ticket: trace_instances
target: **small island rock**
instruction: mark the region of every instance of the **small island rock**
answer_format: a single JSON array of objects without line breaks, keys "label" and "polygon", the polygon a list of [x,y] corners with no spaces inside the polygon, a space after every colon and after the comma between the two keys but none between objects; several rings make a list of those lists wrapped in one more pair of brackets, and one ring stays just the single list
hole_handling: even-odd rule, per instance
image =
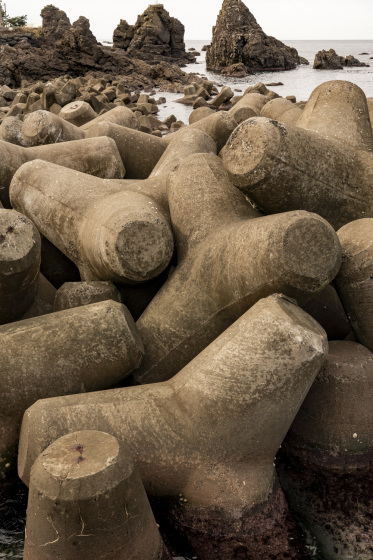
[{"label": "small island rock", "polygon": [[370,65],[360,61],[351,55],[349,55],[346,57],[339,56],[334,49],[329,49],[329,51],[322,50],[318,52],[315,56],[313,68],[318,69],[341,70],[345,66],[350,67],[354,66],[361,67],[366,67]]}]

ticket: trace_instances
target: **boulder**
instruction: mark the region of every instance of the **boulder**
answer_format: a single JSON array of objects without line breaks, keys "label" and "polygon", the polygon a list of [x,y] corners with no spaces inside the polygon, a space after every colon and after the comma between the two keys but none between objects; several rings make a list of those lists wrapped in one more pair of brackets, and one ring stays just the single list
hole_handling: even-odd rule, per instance
[{"label": "boulder", "polygon": [[266,35],[249,10],[241,0],[224,0],[216,24],[213,28],[213,36],[211,45],[207,47],[206,56],[206,64],[209,69],[220,71],[225,67],[242,63],[248,72],[252,72],[260,70],[287,70],[295,68],[300,62],[296,49],[287,46],[277,39]]}]

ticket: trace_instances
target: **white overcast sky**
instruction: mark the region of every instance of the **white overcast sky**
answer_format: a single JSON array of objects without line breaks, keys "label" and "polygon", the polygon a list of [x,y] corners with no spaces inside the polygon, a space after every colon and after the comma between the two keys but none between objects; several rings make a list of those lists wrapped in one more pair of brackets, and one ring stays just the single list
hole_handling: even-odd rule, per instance
[{"label": "white overcast sky", "polygon": [[[288,39],[298,40],[305,39],[373,39],[373,0],[243,0],[266,33],[283,40]],[[121,19],[125,19],[129,24],[134,24],[138,14],[140,14],[151,4],[161,3],[148,0],[26,0],[2,0],[10,16],[27,15],[29,24],[41,25],[40,11],[46,4],[51,3],[66,12],[71,22],[75,21],[81,14],[90,20],[92,30],[98,41],[111,40],[113,31]],[[164,0],[163,4],[170,14],[180,20],[185,25],[185,39],[210,39],[213,27],[222,4],[222,0]]]}]

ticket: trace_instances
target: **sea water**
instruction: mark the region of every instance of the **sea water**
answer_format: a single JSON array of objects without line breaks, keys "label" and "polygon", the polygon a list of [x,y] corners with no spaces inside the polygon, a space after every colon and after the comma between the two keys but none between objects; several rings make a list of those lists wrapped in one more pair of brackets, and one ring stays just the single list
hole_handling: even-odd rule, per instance
[{"label": "sea water", "polygon": [[[346,80],[356,84],[362,89],[367,97],[373,97],[373,55],[373,40],[351,40],[347,41],[341,40],[326,40],[282,41],[287,45],[296,48],[299,55],[308,60],[310,64],[297,66],[294,70],[270,72],[260,72],[249,75],[244,78],[233,78],[224,76],[206,69],[205,58],[206,53],[202,51],[202,47],[209,44],[209,40],[188,40],[185,49],[194,48],[200,55],[196,57],[196,63],[188,64],[183,70],[189,73],[196,73],[201,76],[205,76],[219,85],[231,87],[232,91],[239,90],[243,91],[249,86],[259,82],[267,83],[282,82],[282,86],[268,86],[282,97],[295,94],[297,101],[306,101],[312,92],[319,84],[331,80]],[[341,56],[353,55],[361,61],[371,66],[367,67],[346,67],[342,70],[319,70],[313,69],[314,56],[320,49],[328,50],[332,48]],[[164,105],[160,106],[158,117],[162,120],[173,113],[177,119],[187,124],[192,107],[174,102],[183,95],[171,93],[159,93],[168,100]]]}]

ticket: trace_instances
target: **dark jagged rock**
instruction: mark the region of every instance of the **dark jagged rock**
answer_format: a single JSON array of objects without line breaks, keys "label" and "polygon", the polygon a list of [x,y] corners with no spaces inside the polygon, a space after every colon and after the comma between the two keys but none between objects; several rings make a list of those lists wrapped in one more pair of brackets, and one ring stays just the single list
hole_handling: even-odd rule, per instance
[{"label": "dark jagged rock", "polygon": [[113,47],[120,49],[127,50],[133,38],[133,26],[128,24],[126,20],[121,20],[117,27],[114,31],[113,36]]},{"label": "dark jagged rock", "polygon": [[126,53],[137,57],[152,63],[159,62],[163,59],[173,59],[182,63],[195,61],[195,57],[193,53],[189,53],[185,51],[184,35],[184,26],[179,20],[170,16],[167,10],[165,10],[162,4],[156,4],[148,7],[143,14],[138,16],[135,26],[130,26],[125,20],[121,20],[113,35],[113,43],[115,48],[123,49]]},{"label": "dark jagged rock", "polygon": [[[0,47],[0,83],[13,88],[20,87],[23,82],[47,81],[67,74],[72,77],[76,77],[84,75],[91,71],[98,72],[114,77],[119,76],[125,77],[128,87],[138,88],[159,86],[163,90],[182,91],[184,86],[188,81],[189,77],[176,66],[168,64],[159,64],[157,60],[152,60],[156,65],[151,67],[145,60],[141,60],[136,56],[137,50],[129,56],[126,52],[100,45],[90,30],[89,20],[82,16],[71,25],[65,13],[52,5],[48,5],[42,11],[42,31],[38,47],[34,47],[30,43],[22,42],[21,46],[10,47],[6,45]],[[172,45],[180,45],[180,32],[174,32]],[[170,19],[172,29],[179,29],[177,24]]]},{"label": "dark jagged rock", "polygon": [[339,56],[333,48],[328,51],[322,50],[316,53],[313,67],[315,69],[328,69],[335,70],[333,69],[341,70],[345,66],[349,67],[356,66],[361,66],[365,67],[370,65],[360,61],[351,55],[349,55],[346,57]]},{"label": "dark jagged rock", "polygon": [[206,56],[206,62],[208,69],[220,71],[225,67],[241,63],[245,65],[247,73],[259,70],[289,70],[301,63],[296,49],[287,46],[277,39],[266,35],[249,10],[241,0],[224,0],[216,24],[213,28],[213,36],[211,44],[207,49]]},{"label": "dark jagged rock", "polygon": [[70,21],[65,12],[52,5],[47,5],[41,10],[42,24],[42,32],[45,43],[48,46],[52,46],[57,41],[62,38],[66,31],[68,31],[71,27]]},{"label": "dark jagged rock", "polygon": [[315,69],[343,69],[341,58],[335,51],[333,48],[328,51],[322,50],[316,53],[313,67]]}]

